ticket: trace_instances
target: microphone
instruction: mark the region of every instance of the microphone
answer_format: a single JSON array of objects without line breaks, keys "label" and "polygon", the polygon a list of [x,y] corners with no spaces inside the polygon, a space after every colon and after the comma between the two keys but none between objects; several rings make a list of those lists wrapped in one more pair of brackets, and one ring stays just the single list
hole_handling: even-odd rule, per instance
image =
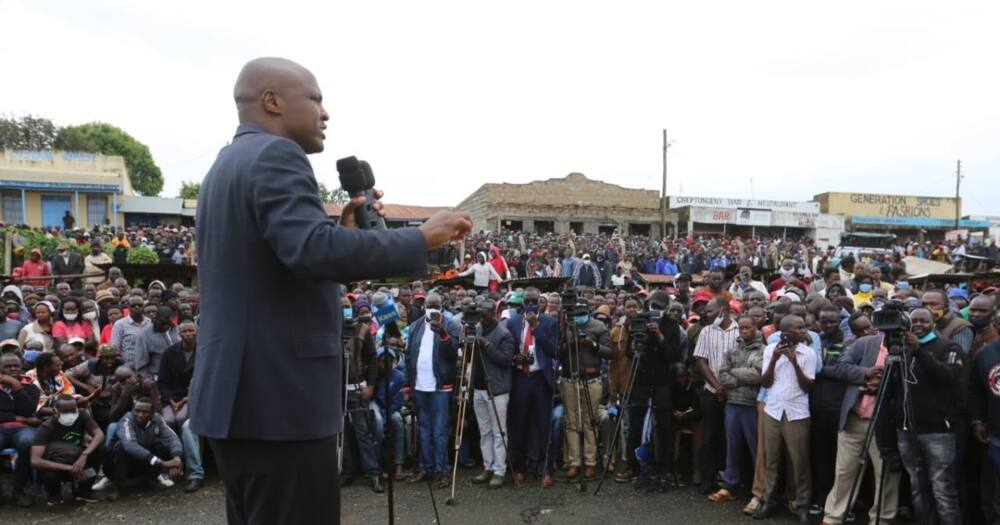
[{"label": "microphone", "polygon": [[374,312],[374,317],[380,325],[385,325],[389,323],[398,321],[400,317],[391,295],[384,292],[376,292],[372,297],[372,304]]},{"label": "microphone", "polygon": [[373,190],[375,182],[372,170],[368,162],[359,160],[353,156],[337,160],[337,169],[341,186],[349,195],[352,199],[361,196],[366,197],[366,203],[354,211],[356,221],[359,229],[386,230],[385,220],[380,216],[374,206],[377,201]]}]

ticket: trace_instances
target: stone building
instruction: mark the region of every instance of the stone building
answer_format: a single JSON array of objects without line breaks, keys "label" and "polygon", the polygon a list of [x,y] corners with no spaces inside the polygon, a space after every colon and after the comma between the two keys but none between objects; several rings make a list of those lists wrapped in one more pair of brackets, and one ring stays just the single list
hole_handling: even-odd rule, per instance
[{"label": "stone building", "polygon": [[[646,235],[660,236],[660,203],[659,192],[655,190],[633,189],[590,179],[579,173],[572,173],[565,177],[519,184],[509,183],[486,183],[458,205],[458,209],[472,214],[474,230],[496,230],[501,228],[518,231],[595,233],[618,231]],[[667,224],[676,223],[676,215],[667,214]]]}]

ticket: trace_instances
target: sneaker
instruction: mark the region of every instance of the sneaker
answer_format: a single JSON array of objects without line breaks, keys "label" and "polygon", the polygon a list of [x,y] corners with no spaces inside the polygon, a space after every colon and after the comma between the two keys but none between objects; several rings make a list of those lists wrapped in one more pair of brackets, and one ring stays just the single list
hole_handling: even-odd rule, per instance
[{"label": "sneaker", "polygon": [[110,480],[106,476],[102,476],[92,485],[92,490],[97,491],[101,491],[107,488],[110,484]]},{"label": "sneaker", "polygon": [[824,510],[823,507],[817,504],[813,504],[809,509],[809,514],[812,515],[818,515],[823,514]]},{"label": "sneaker", "polygon": [[629,469],[617,472],[616,472],[614,480],[619,483],[629,483],[635,479],[635,475],[632,470]]},{"label": "sneaker", "polygon": [[754,514],[761,504],[761,500],[754,496],[743,509],[742,513],[749,516]]},{"label": "sneaker", "polygon": [[174,486],[174,482],[170,479],[169,475],[165,473],[161,473],[157,478],[159,485],[165,488],[169,488]]},{"label": "sneaker", "polygon": [[503,487],[505,480],[505,476],[498,474],[493,474],[491,479],[488,485],[488,488],[493,489],[497,489]]},{"label": "sneaker", "polygon": [[484,484],[492,481],[493,473],[491,470],[485,470],[478,475],[472,478],[471,483],[476,484]]},{"label": "sneaker", "polygon": [[76,495],[75,500],[78,501],[88,503],[96,503],[99,501],[93,493],[92,489],[88,490],[79,490]]}]

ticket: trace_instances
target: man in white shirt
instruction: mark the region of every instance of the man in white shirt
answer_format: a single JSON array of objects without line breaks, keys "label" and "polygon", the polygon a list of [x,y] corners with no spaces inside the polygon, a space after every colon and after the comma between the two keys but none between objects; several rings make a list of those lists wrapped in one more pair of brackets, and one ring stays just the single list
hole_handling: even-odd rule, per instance
[{"label": "man in white shirt", "polygon": [[472,265],[466,270],[460,273],[459,276],[465,276],[473,273],[474,279],[473,284],[478,291],[483,291],[488,290],[490,281],[495,280],[501,282],[504,280],[497,272],[493,265],[487,262],[485,253],[480,252],[477,256],[477,263]]},{"label": "man in white shirt", "polygon": [[730,285],[728,291],[732,294],[734,298],[744,299],[745,295],[757,290],[767,296],[768,294],[767,288],[763,281],[752,280],[752,271],[750,267],[745,265],[740,268],[737,280]]},{"label": "man in white shirt", "polygon": [[779,327],[783,335],[782,340],[768,345],[763,352],[764,372],[760,383],[769,390],[764,412],[764,427],[766,474],[766,485],[763,504],[753,515],[753,519],[764,519],[774,514],[780,506],[774,499],[784,448],[790,457],[796,491],[796,512],[801,523],[809,523],[808,509],[811,499],[811,476],[809,452],[809,434],[810,426],[809,395],[816,374],[817,354],[805,343],[810,340],[804,319],[795,315],[788,315],[783,318]]}]

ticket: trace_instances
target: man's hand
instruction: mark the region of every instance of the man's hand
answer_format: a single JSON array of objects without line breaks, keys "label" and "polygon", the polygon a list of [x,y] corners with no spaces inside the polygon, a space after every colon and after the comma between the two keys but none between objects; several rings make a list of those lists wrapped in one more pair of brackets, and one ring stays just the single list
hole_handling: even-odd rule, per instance
[{"label": "man's hand", "polygon": [[658,323],[648,323],[646,327],[647,331],[648,331],[656,335],[661,338],[662,338],[662,334],[659,327]]},{"label": "man's hand", "polygon": [[875,366],[868,368],[865,372],[865,379],[870,380],[876,376],[881,376],[883,370],[883,366]]},{"label": "man's hand", "polygon": [[21,385],[20,381],[12,376],[8,375],[4,375],[0,374],[0,384],[6,384],[10,389],[15,392],[21,389]]},{"label": "man's hand", "polygon": [[919,342],[919,338],[912,332],[908,332],[904,334],[905,343],[910,349],[917,352],[920,348]]},{"label": "man's hand", "polygon": [[178,401],[178,409],[183,409],[183,408],[188,402],[188,397],[185,397]]},{"label": "man's hand", "polygon": [[173,457],[172,459],[162,462],[161,464],[164,468],[171,469],[178,468],[182,464],[180,457]]},{"label": "man's hand", "polygon": [[369,401],[373,398],[375,391],[375,385],[368,385],[362,389],[360,394],[361,398],[365,401]]},{"label": "man's hand", "polygon": [[989,444],[989,439],[986,427],[982,422],[974,422],[973,425],[973,435],[978,442],[985,445]]},{"label": "man's hand", "polygon": [[80,479],[82,472],[86,465],[87,455],[81,454],[74,462],[71,467],[71,473],[74,479]]},{"label": "man's hand", "polygon": [[472,230],[471,214],[464,212],[440,211],[431,217],[419,227],[425,238],[428,251],[440,247],[452,240],[460,240]]},{"label": "man's hand", "polygon": [[490,343],[489,342],[486,338],[479,336],[477,337],[476,338],[476,343],[480,348],[484,348],[488,347]]},{"label": "man's hand", "polygon": [[717,399],[720,403],[725,403],[727,399],[727,395],[725,390],[722,388],[718,388],[716,391],[715,395]]},{"label": "man's hand", "polygon": [[445,332],[443,324],[443,318],[439,319],[440,320],[430,322],[430,326],[431,330],[440,336],[444,336],[446,332]]},{"label": "man's hand", "polygon": [[[340,225],[349,228],[357,228],[357,223],[354,212],[358,209],[364,206],[367,202],[367,198],[363,196],[359,196],[349,200],[341,210]],[[382,204],[376,201],[374,208],[380,216],[384,216],[382,209]],[[374,192],[376,199],[381,199],[384,194],[381,190],[375,189]]]},{"label": "man's hand", "polygon": [[532,329],[536,329],[540,322],[538,314],[532,313],[525,313],[525,318],[527,322]]}]

